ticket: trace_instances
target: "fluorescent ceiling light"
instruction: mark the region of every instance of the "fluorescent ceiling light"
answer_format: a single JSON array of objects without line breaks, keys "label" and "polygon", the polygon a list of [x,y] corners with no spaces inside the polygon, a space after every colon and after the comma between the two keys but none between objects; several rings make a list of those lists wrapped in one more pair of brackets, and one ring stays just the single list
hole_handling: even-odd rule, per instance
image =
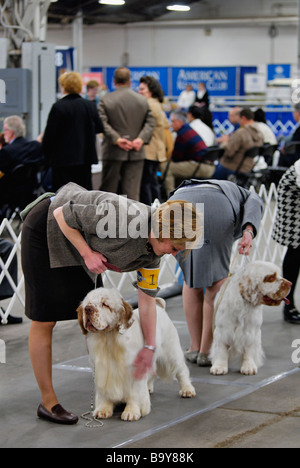
[{"label": "fluorescent ceiling light", "polygon": [[123,0],[99,0],[100,5],[101,4],[112,5],[124,5],[125,3],[125,1]]},{"label": "fluorescent ceiling light", "polygon": [[185,5],[180,5],[174,4],[176,5],[170,5],[166,7],[166,9],[172,11],[185,12],[190,11],[191,8],[189,6]]}]

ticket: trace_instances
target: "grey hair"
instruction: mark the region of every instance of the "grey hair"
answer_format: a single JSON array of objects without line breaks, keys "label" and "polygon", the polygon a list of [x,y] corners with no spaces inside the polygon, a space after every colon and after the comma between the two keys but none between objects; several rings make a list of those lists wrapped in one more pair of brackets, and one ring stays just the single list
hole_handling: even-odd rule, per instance
[{"label": "grey hair", "polygon": [[185,124],[186,123],[188,123],[188,117],[186,112],[182,110],[178,109],[171,112],[171,117],[173,114],[176,118],[176,119],[181,121]]},{"label": "grey hair", "polygon": [[8,116],[4,121],[4,123],[9,130],[13,131],[15,137],[25,137],[26,132],[26,128],[24,122],[21,117],[17,116]]}]

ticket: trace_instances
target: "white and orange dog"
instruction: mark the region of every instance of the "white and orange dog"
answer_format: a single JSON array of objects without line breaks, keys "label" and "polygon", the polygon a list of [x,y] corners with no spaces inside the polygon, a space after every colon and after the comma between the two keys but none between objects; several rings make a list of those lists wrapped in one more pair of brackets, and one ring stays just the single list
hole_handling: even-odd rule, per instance
[{"label": "white and orange dog", "polygon": [[229,358],[237,355],[241,357],[241,364],[240,373],[247,375],[257,375],[258,368],[263,364],[264,355],[261,338],[261,328],[263,321],[263,305],[272,306],[278,306],[283,301],[287,301],[286,297],[289,293],[292,284],[280,276],[280,269],[272,263],[260,261],[255,261],[238,271],[224,283],[216,300],[216,311],[214,337],[210,355],[212,363],[210,373],[214,375],[224,375],[228,373],[228,364]]},{"label": "white and orange dog", "polygon": [[[94,417],[99,419],[112,417],[115,406],[120,403],[127,403],[121,417],[124,421],[135,421],[150,413],[151,406],[149,393],[153,392],[154,376],[149,372],[141,381],[133,378],[133,365],[137,355],[144,345],[144,340],[140,324],[138,310],[133,311],[131,306],[125,302],[117,291],[112,289],[99,288],[89,293],[83,301],[77,312],[80,326],[87,337],[87,341],[91,364],[95,370],[95,383],[96,397]],[[157,346],[154,356],[154,370],[160,378],[177,379],[180,387],[180,396],[184,398],[190,398],[195,396],[195,390],[191,382],[176,328],[165,311],[165,302],[161,299],[157,299]]]}]

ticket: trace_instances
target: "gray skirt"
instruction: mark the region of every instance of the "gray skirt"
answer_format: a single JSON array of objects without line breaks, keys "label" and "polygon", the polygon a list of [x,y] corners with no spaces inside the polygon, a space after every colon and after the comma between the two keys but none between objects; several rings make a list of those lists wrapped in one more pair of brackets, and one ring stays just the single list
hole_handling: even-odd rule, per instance
[{"label": "gray skirt", "polygon": [[234,241],[234,228],[235,218],[232,206],[229,200],[219,188],[195,185],[181,188],[170,198],[173,200],[185,200],[195,204],[201,202],[204,206],[204,245],[199,249],[195,249],[187,256],[183,253],[178,254],[176,258],[183,272],[184,279],[187,285],[192,288],[203,288],[212,286],[216,282],[227,277],[229,272],[232,248]]}]

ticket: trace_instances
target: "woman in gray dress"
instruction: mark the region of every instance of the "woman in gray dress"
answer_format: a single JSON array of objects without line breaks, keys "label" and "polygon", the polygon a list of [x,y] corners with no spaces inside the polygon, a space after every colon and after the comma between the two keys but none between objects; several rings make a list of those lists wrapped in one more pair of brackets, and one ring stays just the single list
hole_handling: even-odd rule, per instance
[{"label": "woman in gray dress", "polygon": [[[140,320],[146,346],[138,354],[135,361],[135,376],[138,380],[151,368],[156,344],[156,307],[155,296],[158,291],[157,284],[160,259],[164,254],[176,254],[193,241],[185,233],[186,222],[181,220],[171,219],[172,202],[165,203],[153,214],[150,207],[114,194],[97,191],[88,191],[73,183],[69,183],[56,193],[54,197],[39,200],[27,215],[23,225],[22,236],[22,267],[24,272],[26,300],[25,313],[32,321],[29,338],[29,350],[32,364],[37,382],[41,391],[42,401],[38,409],[38,417],[60,424],[75,424],[79,419],[60,405],[52,384],[52,333],[57,321],[76,319],[76,310],[87,293],[97,285],[97,276],[109,269],[116,270],[120,272],[137,271],[137,280]],[[179,202],[179,205],[190,210],[190,220],[189,233],[193,232],[195,243],[202,232],[202,225],[197,232],[197,214],[193,206],[185,202]],[[169,217],[169,237],[161,235],[166,232],[166,221]],[[175,231],[175,225],[182,227],[181,232]]]},{"label": "woman in gray dress", "polygon": [[250,255],[253,239],[256,235],[263,214],[263,202],[259,196],[229,181],[205,180],[190,180],[185,182],[171,194],[170,200],[185,200],[195,204],[204,204],[204,242],[201,248],[192,250],[189,256],[178,254],[177,259],[182,270],[184,278],[183,295],[183,304],[191,340],[189,348],[186,353],[186,359],[192,362],[196,362],[200,366],[209,366],[210,362],[208,357],[213,339],[212,325],[214,310],[214,300],[229,272],[232,247],[235,240],[241,238],[239,254]]}]

